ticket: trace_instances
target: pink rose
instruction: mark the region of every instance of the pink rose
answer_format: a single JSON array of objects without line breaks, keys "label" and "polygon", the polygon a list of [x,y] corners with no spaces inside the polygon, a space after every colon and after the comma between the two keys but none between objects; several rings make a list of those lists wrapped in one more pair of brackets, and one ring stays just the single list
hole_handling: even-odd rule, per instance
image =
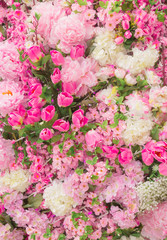
[{"label": "pink rose", "polygon": [[44,55],[41,51],[40,47],[38,46],[34,46],[30,47],[27,51],[27,53],[30,59],[33,63],[38,62]]},{"label": "pink rose", "polygon": [[121,153],[119,154],[118,159],[121,164],[126,164],[130,163],[133,157],[131,150],[127,148],[120,148]]},{"label": "pink rose", "polygon": [[53,136],[52,131],[50,129],[46,128],[44,129],[40,132],[40,136],[39,137],[43,140],[48,140],[52,138]]},{"label": "pink rose", "polygon": [[167,176],[167,163],[161,163],[159,166],[159,171],[161,175]]},{"label": "pink rose", "polygon": [[149,166],[153,163],[154,159],[151,153],[145,149],[143,149],[142,152],[142,159],[144,163],[148,166]]},{"label": "pink rose", "polygon": [[73,46],[71,49],[70,55],[72,59],[76,59],[83,56],[84,54],[85,49],[83,45],[76,45],[78,46]]},{"label": "pink rose", "polygon": [[122,37],[118,37],[115,39],[115,43],[118,45],[123,43],[124,42],[124,38]]},{"label": "pink rose", "polygon": [[99,134],[94,130],[91,130],[87,132],[85,136],[86,144],[90,147],[94,147],[92,148],[96,147],[97,144],[102,140],[102,136]]},{"label": "pink rose", "polygon": [[72,121],[74,125],[78,128],[80,128],[87,124],[88,123],[88,119],[84,116],[84,111],[82,109],[78,109],[80,110],[75,111],[72,116]]},{"label": "pink rose", "polygon": [[42,109],[41,116],[41,117],[43,121],[47,121],[47,122],[51,120],[54,116],[55,112],[55,107],[52,105],[47,106],[46,108]]},{"label": "pink rose", "polygon": [[72,95],[67,92],[61,92],[58,96],[57,100],[58,102],[59,107],[66,107],[72,104],[73,100],[73,99]]},{"label": "pink rose", "polygon": [[59,68],[55,68],[53,74],[51,75],[51,79],[54,84],[58,83],[60,81],[61,77],[61,72]]},{"label": "pink rose", "polygon": [[57,130],[61,131],[62,132],[67,132],[69,129],[69,122],[66,121],[62,119],[57,119],[59,120],[56,120],[52,127]]},{"label": "pink rose", "polygon": [[58,66],[63,64],[64,62],[64,58],[62,54],[58,51],[54,50],[52,50],[51,52],[50,50],[52,60],[54,64]]}]

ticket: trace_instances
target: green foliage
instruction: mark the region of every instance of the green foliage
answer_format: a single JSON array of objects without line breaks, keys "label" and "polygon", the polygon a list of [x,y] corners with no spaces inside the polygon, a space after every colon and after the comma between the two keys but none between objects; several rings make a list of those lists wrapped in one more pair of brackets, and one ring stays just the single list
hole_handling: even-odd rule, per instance
[{"label": "green foliage", "polygon": [[76,228],[78,228],[79,224],[78,226],[78,221],[75,220],[78,219],[79,219],[79,218],[85,221],[85,223],[88,219],[88,217],[85,217],[87,216],[83,213],[80,213],[72,212],[71,218],[74,226]]},{"label": "green foliage", "polygon": [[110,164],[109,166],[109,161],[107,159],[106,162],[105,167],[109,170],[115,169],[114,168],[114,166],[113,168]]},{"label": "green foliage", "polygon": [[92,206],[97,205],[101,204],[100,203],[98,200],[98,197],[96,197],[92,199]]},{"label": "green foliage", "polygon": [[48,228],[47,227],[46,232],[43,236],[45,238],[50,238],[52,235],[50,228]]},{"label": "green foliage", "polygon": [[80,132],[83,132],[85,134],[89,131],[93,129],[96,129],[97,127],[97,125],[92,123],[90,123],[84,126],[85,127],[80,128]]},{"label": "green foliage", "polygon": [[28,203],[23,206],[25,208],[34,208],[34,209],[38,208],[41,204],[43,200],[42,194],[38,194],[35,196],[30,196],[28,199]]},{"label": "green foliage", "polygon": [[101,7],[105,9],[107,9],[108,4],[108,0],[107,2],[99,1],[100,8]]},{"label": "green foliage", "polygon": [[35,12],[35,17],[39,22],[39,20],[41,16],[42,15]]},{"label": "green foliage", "polygon": [[152,139],[157,140],[155,141],[159,141],[159,134],[160,128],[159,130],[160,127],[157,123],[155,126],[151,131],[151,135]]},{"label": "green foliage", "polygon": [[92,159],[94,160],[87,160],[86,163],[91,165],[95,165],[97,163],[98,157],[96,156]]},{"label": "green foliage", "polygon": [[44,99],[49,103],[51,103],[52,97],[52,92],[51,88],[47,87],[49,86],[44,86],[42,89],[42,94],[39,96]]},{"label": "green foliage", "polygon": [[83,173],[83,169],[78,168],[74,171],[79,175],[82,175]]},{"label": "green foliage", "polygon": [[58,238],[58,240],[63,240],[67,237],[63,234],[60,234]]},{"label": "green foliage", "polygon": [[78,4],[81,6],[87,5],[87,1],[85,0],[77,0]]}]

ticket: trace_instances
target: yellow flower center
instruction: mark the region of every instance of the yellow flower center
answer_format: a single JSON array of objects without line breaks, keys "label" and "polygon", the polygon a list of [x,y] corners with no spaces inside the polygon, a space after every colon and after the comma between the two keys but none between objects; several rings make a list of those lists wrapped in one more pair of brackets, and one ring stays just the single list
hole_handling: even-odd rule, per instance
[{"label": "yellow flower center", "polygon": [[11,95],[12,97],[13,93],[9,90],[6,92],[2,92],[2,95],[4,95],[8,94],[8,96]]}]

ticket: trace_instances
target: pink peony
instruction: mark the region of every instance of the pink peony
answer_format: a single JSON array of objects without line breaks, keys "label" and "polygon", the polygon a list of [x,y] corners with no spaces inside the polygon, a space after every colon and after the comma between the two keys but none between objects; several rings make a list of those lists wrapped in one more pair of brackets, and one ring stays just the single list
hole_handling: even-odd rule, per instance
[{"label": "pink peony", "polygon": [[80,58],[76,60],[72,60],[70,57],[66,57],[65,62],[62,67],[61,74],[62,78],[61,79],[63,83],[63,91],[69,93],[73,95],[74,94],[79,97],[84,95],[88,92],[89,88],[95,86],[97,83],[97,79],[95,74],[95,70],[96,64],[94,60],[89,58],[84,59],[83,57]]},{"label": "pink peony", "polygon": [[153,240],[161,240],[166,238],[167,236],[167,201],[164,202],[159,204],[156,209],[155,209],[151,211],[146,211],[145,213],[141,214],[140,214],[138,218],[142,225],[143,225],[142,232],[143,237]]},{"label": "pink peony", "polygon": [[40,132],[40,136],[39,137],[43,140],[48,140],[52,138],[53,136],[52,131],[50,129],[46,128],[44,129]]},{"label": "pink peony", "polygon": [[0,114],[4,117],[8,114],[12,112],[14,110],[16,110],[20,103],[21,104],[23,101],[24,97],[24,93],[20,85],[17,83],[13,81],[3,81],[1,82],[0,95]]},{"label": "pink peony", "polygon": [[57,130],[61,131],[62,132],[67,132],[69,129],[69,122],[66,121],[62,119],[57,119],[59,120],[56,120],[52,127]]},{"label": "pink peony", "polygon": [[142,159],[144,163],[148,166],[152,164],[154,160],[154,159],[151,153],[145,149],[143,149],[142,152]]},{"label": "pink peony", "polygon": [[70,55],[72,59],[76,59],[83,56],[84,54],[85,49],[83,45],[78,45],[71,48],[71,50]]},{"label": "pink peony", "polygon": [[120,148],[121,153],[119,154],[118,159],[121,164],[126,164],[130,163],[133,157],[131,150],[127,148]]},{"label": "pink peony", "polygon": [[72,104],[73,100],[73,99],[72,95],[66,92],[63,92],[59,94],[57,100],[59,107],[66,107]]},{"label": "pink peony", "polygon": [[107,153],[106,156],[108,158],[110,158],[114,160],[116,158],[119,151],[115,146],[103,146],[102,148],[103,152]]},{"label": "pink peony", "polygon": [[72,121],[74,125],[78,128],[80,128],[87,124],[88,123],[88,119],[84,116],[84,111],[82,109],[78,109],[80,110],[75,111],[72,116]]},{"label": "pink peony", "polygon": [[17,50],[15,45],[12,43],[7,42],[9,41],[5,41],[0,43],[0,78],[1,78],[5,80],[9,79],[12,80],[16,79],[19,77],[22,70],[22,64],[19,59],[19,54]]},{"label": "pink peony", "polygon": [[81,14],[71,14],[71,15],[60,18],[57,23],[54,24],[51,31],[50,40],[50,44],[54,47],[58,40],[60,40],[59,49],[60,47],[62,51],[66,53],[70,53],[71,47],[83,43],[86,37],[86,30],[87,30]]},{"label": "pink peony", "polygon": [[47,107],[42,109],[41,116],[41,117],[43,121],[47,121],[47,122],[51,120],[54,116],[55,112],[55,107],[52,105],[51,105],[47,106]]}]

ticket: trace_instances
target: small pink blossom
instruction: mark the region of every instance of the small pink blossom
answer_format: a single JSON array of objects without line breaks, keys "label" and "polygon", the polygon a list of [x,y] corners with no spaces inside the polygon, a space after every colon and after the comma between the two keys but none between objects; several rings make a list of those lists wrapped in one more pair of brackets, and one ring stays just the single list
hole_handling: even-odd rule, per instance
[{"label": "small pink blossom", "polygon": [[115,39],[115,43],[118,45],[123,43],[124,42],[124,38],[120,36]]},{"label": "small pink blossom", "polygon": [[91,130],[87,132],[85,136],[86,143],[89,147],[93,147],[93,148],[97,146],[98,143],[102,140],[102,136],[99,134],[94,130]]},{"label": "small pink blossom", "polygon": [[132,34],[129,30],[124,33],[124,37],[127,39],[130,39],[132,36]]}]

